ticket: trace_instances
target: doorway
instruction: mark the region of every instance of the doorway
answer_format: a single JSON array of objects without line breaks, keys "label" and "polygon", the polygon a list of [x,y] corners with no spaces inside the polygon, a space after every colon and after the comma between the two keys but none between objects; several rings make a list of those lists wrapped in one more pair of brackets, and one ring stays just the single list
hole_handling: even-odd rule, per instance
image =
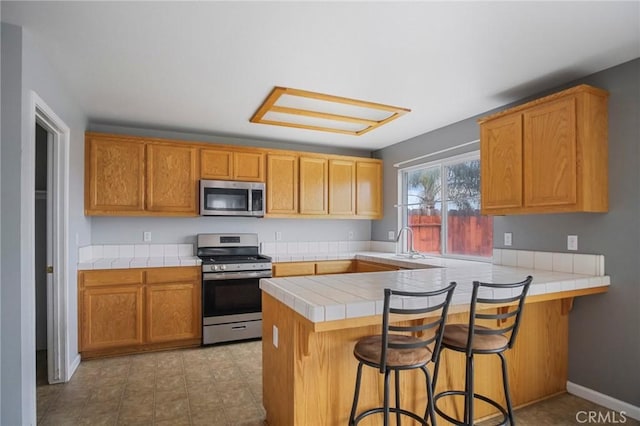
[{"label": "doorway", "polygon": [[53,194],[49,193],[51,189],[49,172],[52,168],[49,163],[49,139],[54,137],[36,120],[35,129],[35,220],[34,226],[35,230],[34,238],[35,242],[35,279],[36,355],[36,386],[41,386],[49,383],[48,367],[47,310],[47,298],[50,285],[49,279],[52,254],[52,241],[50,221],[52,216],[50,211]]}]

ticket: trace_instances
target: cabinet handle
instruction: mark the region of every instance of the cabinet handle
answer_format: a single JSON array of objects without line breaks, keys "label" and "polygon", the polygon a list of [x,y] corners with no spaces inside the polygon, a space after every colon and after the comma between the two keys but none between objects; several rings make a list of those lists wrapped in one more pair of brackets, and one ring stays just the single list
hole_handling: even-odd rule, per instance
[{"label": "cabinet handle", "polygon": [[234,326],[230,329],[235,330],[242,330],[247,328],[246,324],[241,326]]}]

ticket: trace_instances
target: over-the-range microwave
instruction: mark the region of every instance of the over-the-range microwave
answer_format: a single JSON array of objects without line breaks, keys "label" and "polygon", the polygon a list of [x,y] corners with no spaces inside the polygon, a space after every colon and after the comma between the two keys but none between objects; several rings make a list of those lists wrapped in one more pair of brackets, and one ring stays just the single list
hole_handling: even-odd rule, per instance
[{"label": "over-the-range microwave", "polygon": [[200,180],[200,214],[204,216],[236,216],[263,217],[265,209],[265,184],[260,182],[227,181],[217,180]]}]

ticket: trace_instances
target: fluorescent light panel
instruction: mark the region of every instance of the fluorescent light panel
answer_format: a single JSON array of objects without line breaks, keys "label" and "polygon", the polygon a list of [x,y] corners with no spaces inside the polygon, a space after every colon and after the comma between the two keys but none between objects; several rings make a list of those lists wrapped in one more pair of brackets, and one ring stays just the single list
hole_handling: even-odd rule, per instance
[{"label": "fluorescent light panel", "polygon": [[253,116],[250,121],[256,123],[267,124],[311,130],[333,132],[358,136],[387,123],[410,111],[409,109],[313,92],[281,87],[275,87]]}]

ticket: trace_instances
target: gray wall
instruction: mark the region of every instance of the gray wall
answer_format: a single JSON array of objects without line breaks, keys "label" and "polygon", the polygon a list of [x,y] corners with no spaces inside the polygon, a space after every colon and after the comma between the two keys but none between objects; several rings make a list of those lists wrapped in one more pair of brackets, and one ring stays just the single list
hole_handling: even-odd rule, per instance
[{"label": "gray wall", "polygon": [[[31,121],[30,102],[31,90],[36,93],[70,129],[68,208],[69,216],[68,273],[69,283],[65,324],[69,334],[67,345],[68,357],[64,362],[68,365],[78,356],[77,345],[77,262],[78,244],[85,245],[91,241],[90,222],[83,214],[84,131],[86,127],[86,118],[67,93],[60,80],[38,48],[34,39],[28,32],[18,27],[2,23],[2,198],[3,202],[2,221],[2,369],[2,410],[0,423],[10,425],[35,424],[35,323],[33,330],[24,330],[25,320],[35,314],[35,293],[27,289],[35,283],[22,283],[21,264],[33,265],[34,253],[22,258],[23,240],[31,236],[21,234],[22,218],[28,217],[27,212],[21,212],[21,192],[25,191],[32,195],[34,188],[26,188],[22,181],[21,148],[33,131]],[[29,353],[24,353],[23,341],[34,343]],[[25,295],[34,296],[27,300]]]},{"label": "gray wall", "polygon": [[2,330],[0,338],[1,342],[1,402],[2,408],[0,424],[21,424],[22,389],[20,348],[21,332],[20,254],[18,249],[20,238],[20,161],[21,139],[22,33],[20,28],[1,24],[1,116],[2,120],[1,133],[1,177],[0,181],[2,205],[1,228],[1,300]]},{"label": "gray wall", "polygon": [[[571,234],[579,235],[579,252],[604,254],[606,259],[606,273],[611,276],[611,284],[608,294],[577,298],[570,316],[570,342],[569,381],[634,405],[640,406],[640,370],[636,367],[640,356],[640,314],[638,308],[640,301],[640,172],[640,123],[640,58],[632,61],[571,82],[559,87],[538,88],[521,101],[534,98],[581,83],[591,84],[609,91],[609,212],[605,214],[575,214],[500,216],[494,217],[494,247],[502,248],[503,232],[513,232],[513,248],[546,251],[566,251],[566,235]],[[396,171],[392,168],[393,163],[476,139],[480,136],[476,119],[497,110],[493,110],[373,153],[385,161],[385,219],[372,223],[372,239],[385,241],[387,231],[396,228],[396,212],[392,205],[397,199]]]},{"label": "gray wall", "polygon": [[[92,217],[92,244],[109,244],[142,243],[143,232],[148,231],[152,233],[152,243],[194,243],[197,233],[236,232],[257,232],[261,241],[268,242],[275,241],[275,232],[282,232],[282,241],[336,241],[347,240],[349,231],[354,232],[354,240],[369,240],[371,236],[371,221],[365,220],[268,219],[200,217],[192,218],[104,217]],[[236,138],[170,131],[118,126],[90,123],[89,130],[93,131],[175,139],[180,140],[220,143],[234,145],[255,146],[259,147],[371,157],[369,151],[322,146]]]}]

